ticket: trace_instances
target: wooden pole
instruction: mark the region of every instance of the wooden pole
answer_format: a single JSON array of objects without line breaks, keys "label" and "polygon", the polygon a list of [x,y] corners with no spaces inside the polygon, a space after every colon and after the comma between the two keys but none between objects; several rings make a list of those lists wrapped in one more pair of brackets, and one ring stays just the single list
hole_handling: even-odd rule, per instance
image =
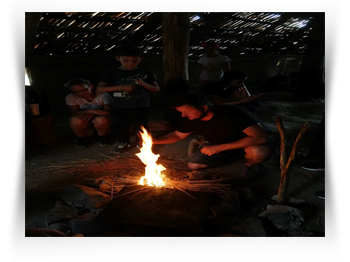
[{"label": "wooden pole", "polygon": [[279,187],[277,195],[277,203],[282,205],[285,201],[285,195],[288,185],[290,176],[289,172],[291,165],[293,162],[302,137],[303,135],[310,125],[310,123],[306,121],[303,126],[298,135],[294,144],[287,162],[285,166],[281,172],[281,178]]},{"label": "wooden pole", "polygon": [[36,45],[36,33],[38,25],[42,15],[42,13],[34,12],[26,12],[25,15],[25,51],[26,55],[28,55],[33,54],[35,45]]},{"label": "wooden pole", "polygon": [[304,98],[307,97],[317,97],[319,96],[324,97],[324,85],[322,77],[324,69],[325,43],[325,12],[317,12],[313,15],[314,17],[312,24],[312,28],[303,58],[302,63],[300,69],[298,84],[295,90],[295,96]]},{"label": "wooden pole", "polygon": [[163,43],[163,54],[164,76],[164,84],[174,79],[179,79],[188,80],[188,56],[189,50],[190,28],[190,24],[189,13],[166,13],[168,12],[162,14],[162,21]]},{"label": "wooden pole", "polygon": [[281,171],[285,168],[287,157],[286,159],[286,154],[285,149],[286,143],[285,130],[283,125],[282,120],[280,116],[277,116],[276,119],[276,124],[279,131],[281,141],[280,150],[280,167]]}]

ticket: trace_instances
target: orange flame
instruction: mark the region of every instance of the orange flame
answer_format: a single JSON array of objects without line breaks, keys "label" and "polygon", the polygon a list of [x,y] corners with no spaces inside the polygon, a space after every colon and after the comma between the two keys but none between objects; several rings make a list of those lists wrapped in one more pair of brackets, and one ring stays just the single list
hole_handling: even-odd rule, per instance
[{"label": "orange flame", "polygon": [[155,164],[160,155],[153,154],[152,149],[153,141],[152,143],[152,138],[147,132],[145,128],[141,126],[143,132],[139,132],[142,138],[142,146],[140,149],[140,153],[136,154],[145,165],[146,165],[145,170],[145,176],[141,177],[141,178],[138,184],[142,185],[146,185],[156,187],[160,187],[165,186],[163,179],[164,176],[160,173],[167,168],[159,164]]}]

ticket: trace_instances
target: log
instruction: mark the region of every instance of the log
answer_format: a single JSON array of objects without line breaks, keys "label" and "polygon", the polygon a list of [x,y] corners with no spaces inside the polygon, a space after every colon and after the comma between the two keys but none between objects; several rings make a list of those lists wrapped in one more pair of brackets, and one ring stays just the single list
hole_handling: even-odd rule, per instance
[{"label": "log", "polygon": [[291,151],[290,155],[286,164],[284,168],[281,172],[281,178],[279,187],[277,195],[277,203],[282,205],[285,201],[285,194],[288,187],[289,179],[290,177],[289,170],[293,162],[302,137],[310,125],[310,123],[306,121],[303,126],[299,133]]},{"label": "log", "polygon": [[281,171],[285,168],[286,162],[286,154],[285,150],[286,144],[285,130],[283,125],[282,120],[280,116],[277,116],[276,119],[276,123],[280,136],[281,141],[280,150],[280,167]]}]

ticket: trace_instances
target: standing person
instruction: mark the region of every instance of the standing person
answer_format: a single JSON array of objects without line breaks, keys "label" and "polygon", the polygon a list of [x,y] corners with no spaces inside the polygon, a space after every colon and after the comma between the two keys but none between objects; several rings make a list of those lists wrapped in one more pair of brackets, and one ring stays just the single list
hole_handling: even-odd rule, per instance
[{"label": "standing person", "polygon": [[217,82],[203,86],[200,91],[206,94],[211,101],[216,105],[235,105],[240,106],[245,108],[254,114],[261,104],[257,99],[263,94],[255,95],[251,95],[244,83],[247,79],[247,75],[243,72],[238,70],[233,70],[225,72],[224,76]]},{"label": "standing person", "polygon": [[[304,170],[317,172],[320,171],[325,171],[325,115],[323,115],[322,119],[319,125],[316,133],[313,140],[309,151],[303,162],[302,166],[301,166]],[[316,194],[319,198],[324,199],[325,199],[325,190],[320,190],[322,191],[317,191]]]},{"label": "standing person", "polygon": [[111,96],[106,93],[97,93],[89,80],[88,80],[78,78],[69,80],[65,85],[71,92],[71,94],[67,95],[65,99],[67,105],[72,114],[69,121],[72,130],[76,136],[75,146],[78,148],[83,148],[87,147],[87,142],[86,131],[89,126],[93,126],[96,130],[98,134],[98,138],[100,146],[107,146],[113,143],[109,135],[111,123],[110,113],[112,112],[112,106],[113,100]]},{"label": "standing person", "polygon": [[257,174],[256,165],[268,160],[273,151],[273,142],[268,133],[256,117],[244,109],[236,106],[224,107],[214,107],[210,101],[203,93],[197,92],[191,93],[189,92],[174,99],[173,105],[183,118],[188,118],[183,120],[178,129],[162,137],[153,139],[153,144],[168,144],[177,142],[185,138],[194,133],[205,137],[206,142],[197,149],[188,162],[188,167],[194,170],[210,167],[228,159],[242,155],[246,158],[241,176],[244,177]]},{"label": "standing person", "polygon": [[200,58],[197,62],[199,64],[197,72],[197,78],[196,76],[198,86],[200,87],[204,85],[219,81],[222,76],[224,72],[231,70],[230,65],[230,59],[226,56],[219,54],[219,44],[212,42],[206,42],[201,45],[204,49],[205,55]]},{"label": "standing person", "polygon": [[117,140],[117,144],[114,150],[115,153],[120,154],[126,151],[130,146],[130,127],[133,126],[137,136],[138,147],[141,147],[141,140],[138,131],[141,131],[140,126],[144,126],[148,131],[148,121],[150,110],[150,101],[149,92],[158,92],[159,88],[156,77],[152,72],[146,69],[139,69],[138,65],[143,58],[138,48],[131,46],[120,46],[116,52],[116,60],[120,62],[121,66],[108,69],[103,73],[97,88],[97,92],[107,92],[114,98],[113,109],[113,115],[117,122],[116,136]]}]

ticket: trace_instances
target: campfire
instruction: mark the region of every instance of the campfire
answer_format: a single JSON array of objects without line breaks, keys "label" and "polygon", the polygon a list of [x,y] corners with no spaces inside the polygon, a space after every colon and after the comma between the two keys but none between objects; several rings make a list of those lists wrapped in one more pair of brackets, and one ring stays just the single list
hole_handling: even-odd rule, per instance
[{"label": "campfire", "polygon": [[[83,176],[93,173],[103,172],[107,170],[114,172],[106,177],[98,178],[83,178],[87,181],[91,180],[94,187],[98,185],[103,192],[111,194],[111,198],[119,197],[134,193],[133,198],[140,193],[149,191],[156,188],[177,189],[195,199],[188,191],[214,193],[222,195],[232,195],[231,185],[223,183],[222,179],[190,180],[188,177],[192,171],[189,172],[181,161],[162,159],[163,162],[169,166],[166,168],[162,165],[156,163],[161,155],[155,155],[152,151],[153,140],[151,136],[143,126],[140,132],[142,140],[142,146],[139,153],[135,154],[137,157],[122,156],[112,157],[105,155],[99,154],[110,159],[106,160],[87,160],[77,161],[52,165],[42,168],[37,172],[41,172],[43,176],[47,177],[48,173],[53,176],[59,176],[65,174],[71,174]],[[142,185],[143,187],[123,193],[119,193],[121,189],[135,186],[136,185]],[[185,174],[185,178],[180,180],[176,179],[172,179],[173,173]],[[162,174],[163,170],[167,170],[167,174]]]},{"label": "campfire", "polygon": [[142,146],[140,149],[140,153],[136,154],[137,158],[138,156],[142,162],[146,165],[145,170],[145,176],[142,176],[138,184],[142,185],[146,185],[154,187],[161,187],[165,186],[164,175],[162,175],[162,171],[166,169],[165,167],[160,164],[156,163],[160,155],[155,155],[152,151],[152,144],[153,146],[152,137],[148,133],[146,129],[142,125],[141,127],[142,131],[139,132],[142,138]]}]

